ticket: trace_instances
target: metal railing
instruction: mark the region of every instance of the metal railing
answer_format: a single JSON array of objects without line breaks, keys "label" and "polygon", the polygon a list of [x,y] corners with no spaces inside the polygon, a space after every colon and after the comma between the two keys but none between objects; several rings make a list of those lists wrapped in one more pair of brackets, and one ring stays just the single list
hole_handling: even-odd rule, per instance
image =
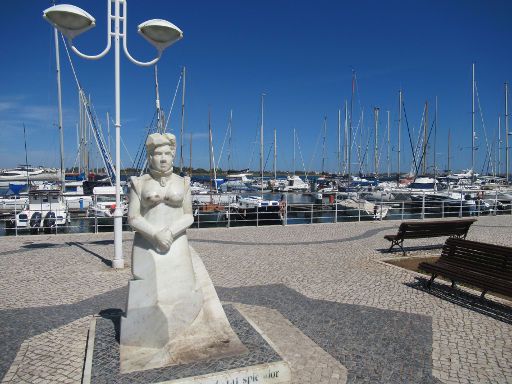
[{"label": "metal railing", "polygon": [[[193,204],[194,223],[191,228],[251,226],[284,225],[347,222],[352,221],[425,219],[493,215],[512,215],[512,201],[502,198],[499,191],[466,190],[457,197],[440,199],[438,195],[430,195],[426,193],[412,193],[410,197],[404,192],[400,193],[408,199],[385,201],[381,199],[369,201],[361,197],[368,197],[368,192],[352,192],[348,194],[340,192],[325,193],[321,195],[312,193],[305,194],[287,193],[280,195],[279,205],[262,207],[256,205],[252,208],[242,208],[237,204],[235,195],[225,197],[216,195],[217,200],[211,199],[215,204],[197,203]],[[113,230],[113,217],[92,208],[97,206],[101,197],[77,196],[67,202],[68,214],[65,225],[57,225],[47,215],[50,209],[40,211],[39,221],[32,217],[33,213],[22,216],[27,203],[25,198],[0,199],[0,235],[13,235],[45,233],[95,233]],[[126,213],[123,217],[123,230],[130,230]]]},{"label": "metal railing", "polygon": [[[92,208],[99,208],[98,204],[102,198],[109,195],[96,195],[92,196],[76,195],[65,201],[64,205],[52,203],[51,200],[45,201],[34,209],[30,210],[27,197],[17,197],[6,199],[0,199],[0,235],[48,234],[67,233],[95,233],[113,231],[114,219],[111,215],[115,207],[115,202],[103,203],[112,207],[105,210]],[[123,230],[131,229],[127,223],[127,215],[123,214]]]}]

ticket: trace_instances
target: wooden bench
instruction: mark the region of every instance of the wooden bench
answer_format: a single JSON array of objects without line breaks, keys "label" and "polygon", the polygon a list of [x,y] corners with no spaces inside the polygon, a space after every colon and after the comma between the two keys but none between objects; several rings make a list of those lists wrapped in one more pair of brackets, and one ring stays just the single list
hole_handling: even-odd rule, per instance
[{"label": "wooden bench", "polygon": [[425,238],[447,236],[452,237],[465,238],[470,227],[477,219],[459,219],[457,220],[446,220],[424,221],[410,221],[402,222],[396,235],[385,235],[384,238],[390,241],[391,245],[387,252],[391,252],[394,246],[399,246],[405,256],[405,251],[403,247],[403,241],[406,239]]},{"label": "wooden bench", "polygon": [[427,284],[428,289],[437,276],[443,276],[449,278],[454,286],[456,282],[466,283],[482,289],[481,299],[487,291],[503,294],[508,296],[512,296],[512,248],[490,244],[454,238],[449,238],[444,245],[440,258],[435,263],[428,263],[424,262],[419,264],[419,269],[430,273],[433,275]]}]

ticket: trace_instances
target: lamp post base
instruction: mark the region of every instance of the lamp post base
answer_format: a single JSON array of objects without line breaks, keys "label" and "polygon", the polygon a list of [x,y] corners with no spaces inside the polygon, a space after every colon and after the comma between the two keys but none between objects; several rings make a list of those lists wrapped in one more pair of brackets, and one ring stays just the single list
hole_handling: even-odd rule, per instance
[{"label": "lamp post base", "polygon": [[123,269],[125,267],[123,258],[120,260],[114,259],[112,263],[112,267],[115,269]]}]

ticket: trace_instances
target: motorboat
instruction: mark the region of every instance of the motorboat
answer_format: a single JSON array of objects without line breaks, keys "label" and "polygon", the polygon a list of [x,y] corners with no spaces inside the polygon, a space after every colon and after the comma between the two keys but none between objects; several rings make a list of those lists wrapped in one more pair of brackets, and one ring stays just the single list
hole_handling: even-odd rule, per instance
[{"label": "motorboat", "polygon": [[413,206],[419,209],[423,209],[424,207],[425,212],[446,214],[455,213],[459,215],[463,213],[466,213],[471,215],[479,213],[486,213],[492,210],[491,204],[485,200],[481,199],[477,199],[471,195],[452,191],[445,191],[431,194],[411,194],[411,201]]},{"label": "motorboat", "polygon": [[347,216],[355,217],[368,218],[380,220],[384,219],[387,215],[389,210],[388,206],[380,204],[375,204],[363,199],[348,198],[346,199],[340,199],[336,201],[337,205],[337,209]]},{"label": "motorboat", "polygon": [[8,229],[19,229],[17,230],[29,229],[34,233],[38,233],[42,230],[46,233],[56,232],[58,226],[64,226],[70,222],[70,219],[67,205],[60,190],[54,189],[36,189],[28,192],[28,203],[22,211],[15,215],[14,219],[7,223]]},{"label": "motorboat", "polygon": [[287,176],[286,184],[278,191],[283,192],[305,192],[309,190],[310,188],[309,184],[301,179],[298,175]]},{"label": "motorboat", "polygon": [[412,194],[433,194],[437,192],[438,188],[438,182],[435,178],[425,177],[418,177],[408,185],[406,187],[394,188],[390,190],[395,200],[410,200]]},{"label": "motorboat", "polygon": [[69,210],[82,211],[87,210],[92,203],[93,199],[90,195],[85,195],[83,185],[83,181],[66,181],[65,184],[63,195],[66,202]]},{"label": "motorboat", "polygon": [[28,195],[17,195],[11,194],[13,195],[5,195],[0,198],[0,212],[5,213],[18,212],[24,209],[28,202]]},{"label": "motorboat", "polygon": [[238,173],[229,173],[226,177],[222,182],[218,184],[218,188],[223,192],[241,192],[248,191],[253,189],[252,185],[254,182],[254,180],[248,177],[253,174],[245,172]]},{"label": "motorboat", "polygon": [[[101,186],[93,188],[93,199],[92,204],[88,207],[86,216],[91,220],[89,225],[106,226],[110,227],[114,225],[114,214],[116,207],[115,190],[115,186]],[[123,221],[126,221],[128,210],[128,205],[126,201],[126,196],[123,190],[121,190],[121,206],[123,217]]]},{"label": "motorboat", "polygon": [[60,178],[60,171],[56,169],[51,168],[47,168],[26,166],[18,166],[17,168],[11,169],[5,169],[0,172],[0,187],[5,187],[9,185],[9,183],[15,182],[26,181],[58,181]]},{"label": "motorboat", "polygon": [[245,197],[237,196],[236,202],[229,204],[229,210],[230,220],[237,221],[237,220],[250,221],[254,221],[255,224],[274,224],[282,219],[280,202],[276,200],[266,200],[259,196],[249,196]]},{"label": "motorboat", "polygon": [[190,188],[191,194],[208,194],[210,189],[203,184],[198,182],[191,182],[190,184]]}]

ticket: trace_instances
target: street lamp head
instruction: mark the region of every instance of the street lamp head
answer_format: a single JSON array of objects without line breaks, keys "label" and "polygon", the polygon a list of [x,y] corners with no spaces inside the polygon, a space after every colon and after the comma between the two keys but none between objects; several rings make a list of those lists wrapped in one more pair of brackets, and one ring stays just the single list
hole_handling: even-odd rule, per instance
[{"label": "street lamp head", "polygon": [[80,8],[69,4],[62,4],[58,5],[55,5],[47,9],[43,13],[43,17],[66,36],[67,38],[71,40],[80,34],[95,26],[95,19],[87,12]]},{"label": "street lamp head", "polygon": [[159,19],[152,19],[143,23],[138,26],[138,32],[148,41],[160,51],[162,51],[179,40],[183,37],[183,32],[175,25],[165,20]]}]

